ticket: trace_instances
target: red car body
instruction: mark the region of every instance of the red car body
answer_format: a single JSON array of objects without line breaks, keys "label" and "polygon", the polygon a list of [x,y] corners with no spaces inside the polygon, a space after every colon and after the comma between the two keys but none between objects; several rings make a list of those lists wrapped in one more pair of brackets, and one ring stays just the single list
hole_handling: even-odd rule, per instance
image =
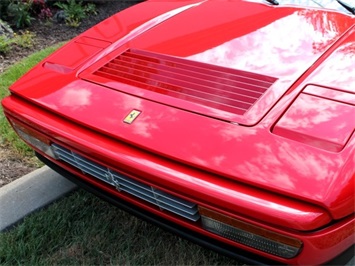
[{"label": "red car body", "polygon": [[[80,35],[40,63],[10,88],[11,95],[2,101],[5,114],[20,136],[32,146],[43,161],[88,189],[119,205],[208,246],[237,257],[248,256],[266,263],[307,264],[323,264],[354,247],[355,107],[355,17],[338,11],[285,5],[273,6],[268,4],[236,0],[232,1],[147,1],[117,14]],[[119,180],[121,176],[130,183],[154,192],[154,198],[169,197],[169,202],[157,203],[129,191]],[[174,205],[175,197],[184,207],[194,209],[189,218],[162,205]]]}]

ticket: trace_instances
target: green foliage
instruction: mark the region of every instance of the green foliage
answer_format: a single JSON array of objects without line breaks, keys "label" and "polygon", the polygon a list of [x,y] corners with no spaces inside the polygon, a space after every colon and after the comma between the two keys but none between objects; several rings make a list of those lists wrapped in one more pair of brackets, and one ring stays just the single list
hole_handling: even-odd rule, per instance
[{"label": "green foliage", "polygon": [[35,34],[29,31],[24,31],[26,32],[20,32],[20,34],[18,34],[14,33],[12,37],[9,37],[4,35],[0,35],[0,54],[5,54],[9,52],[13,47],[13,46],[17,46],[23,48],[29,48],[33,47]]},{"label": "green foliage", "polygon": [[0,18],[7,21],[17,28],[23,28],[31,25],[32,21],[33,21],[35,16],[41,19],[48,19],[52,17],[51,10],[47,6],[45,0],[0,0]]},{"label": "green foliage", "polygon": [[89,14],[97,15],[96,5],[92,3],[88,3],[85,7],[85,11],[88,15]]},{"label": "green foliage", "polygon": [[34,44],[34,40],[35,34],[27,30],[27,31],[21,33],[20,35],[16,34],[15,33],[14,40],[15,44],[22,48],[32,48]]},{"label": "green foliage", "polygon": [[65,12],[65,20],[67,25],[73,27],[78,27],[80,24],[82,20],[86,18],[88,14],[96,14],[96,7],[95,5],[91,3],[85,5],[81,2],[82,1],[78,2],[75,0],[68,0],[65,2],[56,2],[55,5]]},{"label": "green foliage", "polygon": [[7,10],[7,13],[10,18],[14,21],[16,27],[19,28],[23,28],[27,26],[30,26],[33,19],[31,16],[30,12],[31,4],[32,6],[32,2],[31,0],[27,1],[16,1],[14,0],[9,3]]},{"label": "green foliage", "polygon": [[0,54],[5,54],[10,51],[11,47],[11,42],[12,42],[9,38],[4,35],[0,35]]}]

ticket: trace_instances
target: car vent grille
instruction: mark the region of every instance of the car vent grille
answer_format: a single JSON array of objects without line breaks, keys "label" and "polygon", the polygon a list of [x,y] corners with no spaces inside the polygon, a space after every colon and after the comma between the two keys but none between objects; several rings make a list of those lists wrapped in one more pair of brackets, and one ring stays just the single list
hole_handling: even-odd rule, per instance
[{"label": "car vent grille", "polygon": [[82,156],[56,144],[52,144],[52,149],[57,158],[73,166],[81,171],[85,174],[88,174],[105,182],[116,187],[119,191],[123,191],[157,206],[162,210],[166,210],[174,213],[189,220],[196,221],[200,218],[196,204],[190,202],[171,195],[148,185],[144,184],[96,163]]},{"label": "car vent grille", "polygon": [[206,106],[239,115],[243,115],[266,91],[277,79],[273,77],[203,63],[140,50],[132,49],[126,51],[93,73],[95,75],[155,92]]}]

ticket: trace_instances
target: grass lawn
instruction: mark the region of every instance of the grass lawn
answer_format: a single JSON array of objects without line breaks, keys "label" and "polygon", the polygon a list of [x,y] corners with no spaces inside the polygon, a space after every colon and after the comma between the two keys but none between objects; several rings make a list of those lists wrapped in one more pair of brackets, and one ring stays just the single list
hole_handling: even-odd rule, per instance
[{"label": "grass lawn", "polygon": [[[55,264],[72,265],[84,264],[89,265],[104,264],[127,265],[131,264],[138,265],[221,265],[239,264],[236,261],[200,247],[134,217],[84,191],[80,190],[51,205],[45,209],[28,216],[21,223],[11,230],[0,234],[0,265],[13,265],[17,264],[32,265],[51,265]],[[38,52],[10,68],[0,76],[0,100],[8,94],[8,86],[39,61],[58,47],[57,46]],[[16,150],[24,156],[32,156],[32,151],[14,134],[0,109],[0,145]]]},{"label": "grass lawn", "polygon": [[105,264],[126,265],[237,265],[236,261],[200,247],[190,242],[169,233],[157,227],[136,218],[84,191],[81,190],[39,212],[32,214],[14,229],[8,232],[0,234],[0,265],[7,265],[23,264],[30,265],[51,265],[55,264],[72,265],[82,264],[87,265]]}]

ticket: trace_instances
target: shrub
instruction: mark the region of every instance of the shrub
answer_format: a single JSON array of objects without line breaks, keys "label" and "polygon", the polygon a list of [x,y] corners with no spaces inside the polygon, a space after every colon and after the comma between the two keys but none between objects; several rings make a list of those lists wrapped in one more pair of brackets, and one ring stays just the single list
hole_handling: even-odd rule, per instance
[{"label": "shrub", "polygon": [[11,40],[5,36],[4,35],[0,35],[0,54],[6,54],[11,48]]},{"label": "shrub", "polygon": [[51,11],[48,7],[45,0],[0,0],[0,19],[6,20],[11,24],[18,28],[23,28],[32,24],[33,17],[38,17],[41,19],[48,19],[52,17]]},{"label": "shrub", "polygon": [[7,14],[12,20],[17,28],[23,28],[30,25],[33,19],[31,16],[30,11],[31,6],[32,2],[31,0],[23,1],[19,1],[11,0],[7,8]]},{"label": "shrub", "polygon": [[47,5],[47,1],[45,0],[29,0],[32,1],[31,7],[31,11],[32,15],[36,16],[41,19],[47,20],[51,18],[52,17],[52,13],[50,9]]},{"label": "shrub", "polygon": [[17,46],[23,48],[32,48],[34,44],[34,40],[35,34],[29,31],[24,31],[26,32],[20,32],[20,34],[16,34],[16,33],[11,37],[9,37],[5,35],[0,35],[0,54],[5,54],[9,52],[14,46]]},{"label": "shrub", "polygon": [[51,8],[45,7],[41,9],[39,14],[38,15],[39,19],[46,20],[50,19],[53,15],[50,9]]},{"label": "shrub", "polygon": [[34,44],[34,40],[35,34],[27,30],[25,32],[21,32],[21,34],[16,34],[14,38],[14,42],[17,43],[15,44],[22,48],[32,48]]},{"label": "shrub", "polygon": [[81,21],[87,17],[87,15],[91,13],[96,14],[96,9],[95,5],[90,3],[86,5],[83,5],[81,1],[80,2],[76,2],[76,0],[68,0],[65,2],[56,2],[55,5],[64,11],[65,18],[66,24],[72,27],[77,27],[80,25]]}]

